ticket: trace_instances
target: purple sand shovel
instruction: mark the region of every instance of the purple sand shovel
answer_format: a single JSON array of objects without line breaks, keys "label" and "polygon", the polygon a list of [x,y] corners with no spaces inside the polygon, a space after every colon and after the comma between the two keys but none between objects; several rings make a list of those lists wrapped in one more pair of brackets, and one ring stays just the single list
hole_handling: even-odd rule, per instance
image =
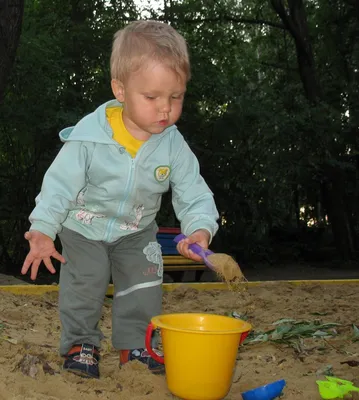
[{"label": "purple sand shovel", "polygon": [[[215,271],[217,271],[216,270],[213,264],[209,261],[207,257],[212,254],[214,254],[211,250],[207,249],[203,249],[199,244],[193,243],[194,244],[189,244],[189,249],[202,258],[206,266]],[[174,238],[174,242],[178,243],[182,240],[188,238],[183,234],[179,234]]]}]

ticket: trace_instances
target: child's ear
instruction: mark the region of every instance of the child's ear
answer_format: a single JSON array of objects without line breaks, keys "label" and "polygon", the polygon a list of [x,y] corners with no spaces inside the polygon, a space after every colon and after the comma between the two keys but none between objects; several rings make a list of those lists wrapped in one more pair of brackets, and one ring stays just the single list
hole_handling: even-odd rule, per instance
[{"label": "child's ear", "polygon": [[120,81],[116,79],[112,79],[111,81],[111,85],[112,91],[116,99],[121,103],[125,101],[125,94],[124,85]]}]

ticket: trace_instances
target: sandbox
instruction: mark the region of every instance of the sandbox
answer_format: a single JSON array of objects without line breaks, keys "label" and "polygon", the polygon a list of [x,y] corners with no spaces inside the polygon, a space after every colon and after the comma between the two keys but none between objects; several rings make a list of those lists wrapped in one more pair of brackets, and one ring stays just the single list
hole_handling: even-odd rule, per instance
[{"label": "sandbox", "polygon": [[[280,379],[285,379],[287,383],[282,398],[290,400],[313,400],[320,399],[316,381],[328,374],[352,381],[359,386],[359,311],[359,281],[355,280],[336,281],[250,282],[243,284],[243,291],[231,292],[222,283],[204,284],[164,284],[163,313],[190,312],[205,312],[223,315],[233,314],[247,319],[253,326],[253,333],[239,349],[232,387],[226,399],[231,400],[241,400],[240,392]],[[117,352],[112,348],[110,340],[111,324],[111,297],[106,298],[101,326],[105,336],[102,347],[101,380],[86,380],[61,371],[62,360],[58,353],[58,345],[60,328],[57,305],[58,290],[57,286],[0,286],[0,400],[76,400],[80,398],[118,400],[151,400],[174,399],[167,388],[165,377],[151,375],[141,363],[130,363],[119,369]],[[352,398],[359,398],[357,393]]]}]

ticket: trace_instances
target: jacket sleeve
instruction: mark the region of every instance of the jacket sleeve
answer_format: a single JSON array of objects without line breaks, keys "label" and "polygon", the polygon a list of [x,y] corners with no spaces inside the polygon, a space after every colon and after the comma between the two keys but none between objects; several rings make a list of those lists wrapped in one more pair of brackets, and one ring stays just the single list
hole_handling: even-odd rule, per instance
[{"label": "jacket sleeve", "polygon": [[75,141],[65,142],[57,156],[45,174],[40,192],[36,199],[36,205],[29,218],[31,225],[30,230],[37,230],[49,236],[55,241],[56,236],[61,230],[61,225],[67,217],[69,211],[75,206],[78,193],[86,185],[86,168],[89,156],[87,147],[83,142]]},{"label": "jacket sleeve", "polygon": [[181,224],[181,231],[187,236],[199,229],[204,229],[208,230],[211,236],[210,241],[218,230],[217,221],[219,217],[214,200],[213,194],[203,178],[200,174],[200,170],[198,160],[182,136],[178,131],[176,136],[181,139],[176,141],[175,147],[177,151],[171,165],[171,172],[170,176],[172,192],[172,201],[175,213]]}]

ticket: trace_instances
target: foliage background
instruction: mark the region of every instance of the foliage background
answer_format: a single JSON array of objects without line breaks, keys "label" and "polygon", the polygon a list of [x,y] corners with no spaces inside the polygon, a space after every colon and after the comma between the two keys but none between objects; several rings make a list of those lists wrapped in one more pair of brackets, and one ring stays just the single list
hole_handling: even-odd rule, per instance
[{"label": "foliage background", "polygon": [[[21,32],[14,62],[8,71],[0,61],[0,205],[0,271],[17,273],[28,249],[22,235],[29,226],[28,220],[45,171],[61,146],[57,134],[63,127],[72,125],[104,101],[111,99],[109,61],[113,34],[130,21],[140,18],[159,19],[170,23],[183,34],[189,43],[193,76],[188,88],[183,115],[178,126],[199,158],[203,174],[214,193],[221,216],[221,228],[212,247],[232,254],[245,263],[265,262],[278,263],[293,260],[356,260],[358,247],[358,112],[359,8],[355,0],[273,0],[267,1],[215,0],[171,0],[143,2],[127,0],[28,0],[24,3],[19,1],[19,11],[24,5]],[[164,199],[158,222],[163,226],[177,225],[168,194]],[[6,55],[0,48],[0,59]]]}]

